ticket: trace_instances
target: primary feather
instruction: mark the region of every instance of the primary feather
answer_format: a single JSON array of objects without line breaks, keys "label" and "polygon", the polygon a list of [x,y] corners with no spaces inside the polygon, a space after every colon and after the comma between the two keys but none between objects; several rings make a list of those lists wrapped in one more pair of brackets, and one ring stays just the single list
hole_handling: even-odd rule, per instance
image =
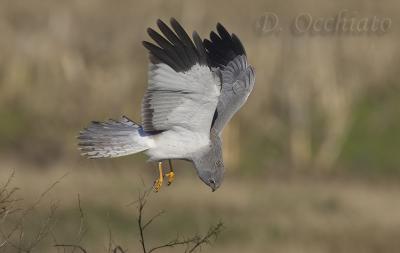
[{"label": "primary feather", "polygon": [[216,132],[220,134],[225,126],[246,101],[254,86],[255,80],[255,75],[254,68],[248,64],[246,53],[242,44],[238,37],[234,34],[229,34],[225,28],[219,23],[217,25],[217,30],[218,34],[213,31],[210,34],[210,40],[206,39],[204,41],[204,45],[210,61],[210,65],[220,72],[221,80],[221,91],[215,113],[213,119],[212,127]]}]

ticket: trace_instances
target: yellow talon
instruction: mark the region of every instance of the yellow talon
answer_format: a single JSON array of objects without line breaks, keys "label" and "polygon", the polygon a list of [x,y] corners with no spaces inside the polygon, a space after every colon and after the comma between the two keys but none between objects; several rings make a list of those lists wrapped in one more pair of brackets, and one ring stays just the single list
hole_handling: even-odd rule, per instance
[{"label": "yellow talon", "polygon": [[171,160],[168,160],[170,169],[170,172],[165,174],[168,178],[168,184],[167,184],[168,186],[171,185],[171,184],[174,180],[175,176],[175,173],[174,173]]},{"label": "yellow talon", "polygon": [[176,174],[172,171],[169,171],[171,172],[165,174],[168,178],[168,184],[167,184],[168,186],[172,184],[171,183],[174,181],[175,175]]},{"label": "yellow talon", "polygon": [[159,177],[154,183],[153,187],[156,193],[157,192],[160,190],[160,189],[163,183],[163,177],[162,162],[159,162],[158,165],[159,173]]}]

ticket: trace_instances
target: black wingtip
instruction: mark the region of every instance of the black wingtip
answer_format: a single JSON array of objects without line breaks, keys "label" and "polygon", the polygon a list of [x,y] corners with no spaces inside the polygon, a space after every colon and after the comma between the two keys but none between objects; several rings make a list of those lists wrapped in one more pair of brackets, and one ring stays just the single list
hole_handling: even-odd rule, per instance
[{"label": "black wingtip", "polygon": [[200,47],[198,43],[194,43],[185,30],[175,18],[171,16],[170,21],[170,27],[164,23],[161,19],[157,19],[156,23],[162,33],[157,32],[151,28],[146,29],[148,34],[158,45],[146,41],[142,42],[143,46],[150,51],[150,53],[155,59],[168,65],[176,71],[180,72],[189,70],[194,64],[198,63],[201,65],[207,65],[207,55],[204,48]]},{"label": "black wingtip", "polygon": [[170,20],[169,19],[171,25],[175,24],[173,25],[179,25],[180,26],[179,22],[173,17],[171,17]]},{"label": "black wingtip", "polygon": [[210,37],[211,41],[215,43],[219,43],[221,40],[221,38],[213,31],[210,32]]},{"label": "black wingtip", "polygon": [[150,45],[152,45],[150,42],[146,41],[142,41],[142,45],[147,49],[149,50]]},{"label": "black wingtip", "polygon": [[218,22],[216,26],[217,30],[219,34],[224,33],[229,34],[226,29],[222,24]]},{"label": "black wingtip", "polygon": [[238,37],[234,34],[232,34],[232,40],[236,42],[235,43],[237,48],[237,53],[244,55],[246,55],[246,52],[244,47],[242,43]]},{"label": "black wingtip", "polygon": [[149,28],[146,29],[148,35],[151,37],[151,34],[155,33],[155,29],[154,31],[153,29],[149,27]]},{"label": "black wingtip", "polygon": [[165,24],[161,19],[157,19],[156,23],[158,27],[160,24]]},{"label": "black wingtip", "polygon": [[230,34],[227,30],[221,23],[217,23],[216,28],[218,35],[215,31],[210,32],[210,40],[204,39],[203,43],[209,57],[211,66],[219,67],[224,66],[231,61],[237,56],[242,55],[246,55],[244,48],[238,37],[234,34]]},{"label": "black wingtip", "polygon": [[222,39],[230,40],[231,38],[229,33],[223,25],[219,23],[218,22],[216,27],[218,32],[218,33]]}]

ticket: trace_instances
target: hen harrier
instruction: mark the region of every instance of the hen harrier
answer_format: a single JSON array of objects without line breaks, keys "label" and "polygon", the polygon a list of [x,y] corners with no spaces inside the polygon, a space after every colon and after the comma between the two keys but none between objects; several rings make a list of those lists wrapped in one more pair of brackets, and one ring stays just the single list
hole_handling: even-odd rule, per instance
[{"label": "hen harrier", "polygon": [[170,21],[171,28],[162,21],[158,19],[157,24],[161,34],[150,28],[146,31],[157,45],[144,40],[143,45],[149,52],[150,58],[148,87],[142,102],[142,125],[136,123],[124,116],[119,120],[111,120],[104,122],[92,122],[88,127],[81,131],[78,137],[81,153],[89,158],[117,157],[133,154],[144,151],[149,157],[149,161],[158,161],[159,177],[154,184],[155,191],[159,190],[162,185],[164,176],[162,166],[162,161],[169,160],[170,171],[164,175],[168,177],[168,186],[173,180],[175,175],[172,168],[171,159],[187,160],[192,162],[200,179],[214,191],[220,186],[223,179],[224,169],[222,154],[221,132],[227,123],[246,101],[253,88],[255,80],[255,73],[253,67],[248,64],[245,50],[241,42],[235,34],[230,34],[221,24],[217,23],[217,33],[211,31],[209,39],[202,40],[197,32],[193,32],[192,41],[181,25],[172,17]]}]

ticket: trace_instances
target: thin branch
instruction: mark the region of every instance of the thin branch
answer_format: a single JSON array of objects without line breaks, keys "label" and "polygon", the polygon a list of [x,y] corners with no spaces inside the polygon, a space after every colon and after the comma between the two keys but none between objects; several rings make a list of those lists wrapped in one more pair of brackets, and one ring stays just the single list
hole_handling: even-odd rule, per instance
[{"label": "thin branch", "polygon": [[78,206],[80,217],[80,224],[78,234],[78,238],[81,238],[86,231],[84,227],[85,217],[81,204],[80,194],[78,192]]},{"label": "thin branch", "polygon": [[116,246],[113,251],[113,253],[119,253],[117,252],[121,253],[125,253],[125,252],[120,246]]},{"label": "thin branch", "polygon": [[6,190],[14,177],[15,173],[15,170],[13,169],[5,184],[0,188],[1,189],[0,191],[0,195],[2,195]]},{"label": "thin branch", "polygon": [[215,226],[210,228],[206,235],[199,240],[188,252],[188,253],[192,253],[193,252],[199,247],[201,247],[202,244],[210,244],[210,238],[214,237],[217,238],[223,228],[223,224],[224,223],[220,222]]},{"label": "thin branch", "polygon": [[57,209],[57,205],[53,204],[50,209],[50,213],[47,218],[45,222],[44,222],[36,236],[34,241],[31,242],[28,248],[31,249],[35,248],[43,238],[47,236],[51,230],[52,226],[52,221],[53,223],[55,213]]},{"label": "thin branch", "polygon": [[191,243],[193,243],[199,239],[197,237],[193,237],[185,240],[180,241],[179,239],[175,239],[165,244],[152,248],[148,253],[150,253],[154,251],[162,248],[178,246],[183,245],[187,245]]},{"label": "thin branch", "polygon": [[62,179],[66,177],[69,173],[68,172],[66,173],[53,183],[47,188],[43,191],[39,197],[30,207],[25,210],[24,214],[28,213],[30,211],[34,210],[36,207],[42,200],[56,185],[60,183]]},{"label": "thin branch", "polygon": [[[52,232],[50,234],[54,244],[57,245],[58,244],[56,236],[54,233],[54,231],[50,231]],[[59,253],[59,247],[56,247],[57,253]],[[64,251],[65,253],[65,250]]]},{"label": "thin branch", "polygon": [[[56,181],[43,191],[37,200],[31,205],[27,208],[23,209],[16,222],[15,226],[7,233],[1,230],[0,231],[1,234],[6,243],[2,242],[2,247],[7,244],[16,249],[20,252],[31,252],[51,231],[54,224],[54,218],[57,207],[55,204],[52,204],[50,208],[50,212],[46,219],[32,240],[28,242],[25,246],[23,246],[25,238],[25,228],[24,224],[25,220],[29,213],[35,209],[49,192],[68,174],[64,174],[60,179]],[[19,230],[19,234],[17,237],[17,242],[12,242],[11,237]],[[7,194],[8,198],[14,193],[16,188],[11,191],[12,194]],[[4,187],[8,186],[12,180],[9,179]],[[8,189],[0,191],[4,194]],[[9,216],[9,213],[5,214]],[[3,220],[6,218],[3,216]],[[10,178],[12,178],[13,174],[12,175]],[[12,201],[7,202],[11,203]]]},{"label": "thin branch", "polygon": [[0,216],[2,216],[2,220],[4,221],[6,217],[10,214],[11,214],[20,210],[21,209],[15,208],[14,209],[14,204],[22,199],[17,199],[13,197],[13,196],[17,190],[19,190],[20,189],[16,187],[9,189],[9,187],[13,179],[15,174],[15,170],[12,170],[7,180],[0,188]]},{"label": "thin branch", "polygon": [[145,228],[151,224],[154,220],[164,214],[165,212],[166,211],[162,210],[160,211],[148,220],[143,226],[143,230],[145,230]]},{"label": "thin branch", "polygon": [[18,227],[16,226],[7,233],[3,231],[2,227],[8,217],[8,216],[21,210],[21,209],[14,206],[16,202],[22,200],[13,197],[16,191],[20,189],[16,187],[9,189],[10,185],[13,179],[15,174],[15,170],[13,169],[10,174],[6,181],[0,188],[0,214],[1,218],[0,223],[0,232],[2,239],[0,242],[0,249],[7,246],[11,242],[9,241],[13,234],[17,231]]},{"label": "thin branch", "polygon": [[165,212],[161,211],[153,216],[146,222],[143,221],[144,209],[146,205],[148,196],[152,191],[152,187],[148,190],[143,192],[144,193],[139,192],[138,200],[134,202],[137,203],[138,216],[137,220],[138,224],[140,238],[139,241],[140,241],[143,253],[151,253],[157,250],[170,247],[186,245],[186,249],[185,252],[189,253],[193,252],[204,244],[209,244],[211,243],[210,239],[213,237],[217,238],[223,227],[222,221],[216,225],[211,227],[208,231],[203,237],[196,235],[186,239],[185,238],[181,239],[178,236],[174,239],[166,243],[152,248],[148,250],[145,241],[144,230]]},{"label": "thin branch", "polygon": [[73,250],[78,249],[83,253],[88,253],[83,247],[79,245],[67,244],[57,244],[53,246],[56,247],[65,247],[63,248],[68,247],[73,248]]},{"label": "thin branch", "polygon": [[139,191],[138,202],[138,220],[137,218],[138,224],[140,237],[139,241],[140,241],[142,247],[143,253],[147,253],[144,236],[143,216],[143,210],[146,204],[146,199],[149,194],[152,191],[145,191],[142,195]]},{"label": "thin branch", "polygon": [[[4,240],[0,242],[0,248],[10,246],[16,249],[20,252],[31,253],[34,248],[49,234],[53,237],[53,242],[58,252],[62,249],[64,252],[70,248],[72,252],[79,251],[82,253],[89,253],[86,249],[79,244],[86,231],[85,226],[85,215],[81,203],[80,195],[78,193],[78,204],[80,223],[78,233],[79,241],[75,244],[59,244],[55,238],[52,229],[54,225],[54,217],[57,206],[53,204],[50,209],[50,213],[45,220],[37,233],[32,240],[26,244],[25,231],[26,219],[30,211],[34,211],[44,198],[67,174],[65,174],[58,180],[45,189],[36,201],[30,206],[22,211],[15,227],[9,235],[0,230]],[[146,244],[144,231],[157,219],[165,213],[163,210],[150,217],[145,219],[145,208],[149,197],[153,189],[152,187],[142,192],[140,192],[136,201],[138,214],[137,221],[139,229],[139,239],[143,253],[152,253],[160,249],[177,246],[186,246],[184,252],[188,253],[192,253],[197,249],[201,248],[202,244],[210,244],[213,237],[217,238],[223,226],[221,222],[214,226],[212,226],[204,236],[195,235],[191,237],[181,237],[177,234],[176,238],[168,242],[152,248]],[[108,223],[109,240],[108,253],[126,253],[126,250],[114,243],[110,227]],[[10,192],[6,189],[1,188],[0,191],[6,198],[7,204],[12,203],[11,197],[15,191]],[[13,234],[19,232],[15,242],[9,240]],[[10,178],[4,186],[10,185]]]},{"label": "thin branch", "polygon": [[[80,221],[79,228],[77,236],[77,243],[80,243],[83,239],[84,236],[87,231],[87,230],[85,227],[85,216],[81,203],[80,195],[79,192],[77,197],[78,201],[78,206]],[[72,251],[72,253],[74,253],[76,248],[75,247]]]},{"label": "thin branch", "polygon": [[110,225],[110,214],[108,211],[107,216],[107,226],[109,238],[108,247],[108,251],[106,252],[111,253],[112,253],[113,240],[112,233]]}]

